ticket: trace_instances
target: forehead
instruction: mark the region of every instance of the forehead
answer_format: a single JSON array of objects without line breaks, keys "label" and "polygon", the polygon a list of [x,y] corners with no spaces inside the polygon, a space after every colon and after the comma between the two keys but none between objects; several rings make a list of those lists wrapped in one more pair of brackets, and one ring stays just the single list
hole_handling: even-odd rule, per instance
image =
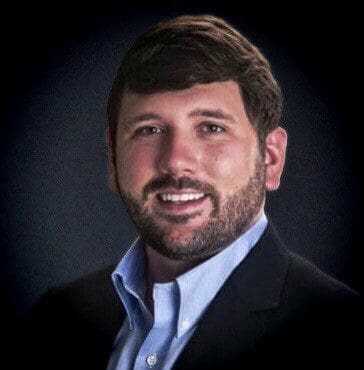
[{"label": "forehead", "polygon": [[242,98],[238,84],[234,81],[226,81],[224,82],[217,82],[206,84],[197,84],[186,90],[166,91],[149,94],[124,93],[121,100],[121,105],[119,113],[119,120],[124,121],[131,119],[135,116],[146,113],[154,113],[167,116],[186,115],[193,110],[200,109],[217,109],[241,119],[247,118]]}]

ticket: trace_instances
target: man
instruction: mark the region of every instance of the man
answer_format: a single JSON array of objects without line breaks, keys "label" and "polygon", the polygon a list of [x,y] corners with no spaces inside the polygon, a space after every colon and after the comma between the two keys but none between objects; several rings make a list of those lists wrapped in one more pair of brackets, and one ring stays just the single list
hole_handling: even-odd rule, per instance
[{"label": "man", "polygon": [[356,328],[357,296],[353,291],[287,250],[282,244],[264,210],[266,192],[278,189],[285,160],[287,133],[279,126],[282,106],[281,92],[267,61],[257,48],[222,19],[210,16],[183,16],[155,26],[143,33],[124,56],[110,93],[108,106],[109,126],[106,134],[109,150],[109,184],[121,197],[141,237],[131,246],[119,264],[61,288],[52,289],[34,310],[31,331],[38,331],[43,342],[31,350],[31,354],[47,368],[107,369],[197,369],[258,367],[265,362],[287,368],[297,362],[310,364],[315,359],[349,362],[355,354],[355,342],[350,339]]}]

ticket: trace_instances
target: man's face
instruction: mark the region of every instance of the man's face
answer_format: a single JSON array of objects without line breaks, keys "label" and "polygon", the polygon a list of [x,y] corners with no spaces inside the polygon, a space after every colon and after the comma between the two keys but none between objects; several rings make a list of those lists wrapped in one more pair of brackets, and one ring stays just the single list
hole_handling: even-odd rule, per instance
[{"label": "man's face", "polygon": [[265,184],[265,164],[259,153],[257,136],[247,116],[237,83],[229,81],[195,85],[189,89],[148,94],[123,94],[116,139],[115,160],[111,178],[121,195],[128,211],[145,242],[162,254],[173,259],[195,260],[208,257],[222,250],[242,233],[255,219],[264,204]]}]

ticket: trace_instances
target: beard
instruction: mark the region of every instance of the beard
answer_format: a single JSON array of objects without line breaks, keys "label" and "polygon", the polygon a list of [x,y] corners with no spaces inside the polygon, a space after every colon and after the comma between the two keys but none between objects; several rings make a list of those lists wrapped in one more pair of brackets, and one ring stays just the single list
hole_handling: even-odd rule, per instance
[{"label": "beard", "polygon": [[[256,161],[254,172],[246,185],[233,194],[226,197],[223,202],[219,193],[210,185],[197,180],[184,177],[178,179],[168,176],[152,181],[145,186],[142,201],[136,199],[129,194],[120,192],[120,185],[118,187],[125,206],[130,216],[141,236],[142,241],[162,255],[174,260],[195,261],[208,258],[224,249],[241,235],[253,222],[257,216],[263,204],[265,197],[265,184],[266,168],[263,160],[259,154]],[[158,211],[153,212],[145,206],[149,195],[164,188],[189,189],[194,189],[208,195],[212,202],[212,210],[207,220],[203,225],[177,237],[172,235],[174,225],[186,223],[194,217],[201,214],[197,212],[185,215],[166,215]],[[170,227],[158,221],[161,217],[169,221]]]}]

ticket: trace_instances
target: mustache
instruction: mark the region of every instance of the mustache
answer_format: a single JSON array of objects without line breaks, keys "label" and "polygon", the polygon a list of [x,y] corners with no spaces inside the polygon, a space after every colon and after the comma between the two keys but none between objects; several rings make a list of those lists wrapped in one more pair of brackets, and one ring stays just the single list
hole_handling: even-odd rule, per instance
[{"label": "mustache", "polygon": [[162,190],[166,188],[174,188],[178,190],[187,189],[193,189],[201,192],[205,194],[208,194],[216,200],[220,197],[214,187],[209,184],[196,179],[194,179],[187,177],[174,178],[174,177],[170,175],[166,175],[153,180],[146,184],[143,190],[143,200],[146,201],[149,194]]}]

